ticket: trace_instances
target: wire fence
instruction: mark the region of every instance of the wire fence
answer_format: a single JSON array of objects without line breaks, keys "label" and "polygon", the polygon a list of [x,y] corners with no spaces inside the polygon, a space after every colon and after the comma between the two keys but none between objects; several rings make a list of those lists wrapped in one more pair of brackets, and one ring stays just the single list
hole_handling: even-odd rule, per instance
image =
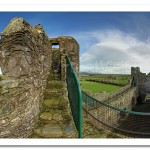
[{"label": "wire fence", "polygon": [[82,92],[83,108],[84,111],[86,115],[97,128],[102,129],[100,128],[107,129],[108,129],[114,132],[117,132],[129,136],[127,137],[144,138],[150,137],[150,113],[141,112],[137,112],[129,110],[118,108],[104,102],[99,101],[90,96],[84,92]]}]

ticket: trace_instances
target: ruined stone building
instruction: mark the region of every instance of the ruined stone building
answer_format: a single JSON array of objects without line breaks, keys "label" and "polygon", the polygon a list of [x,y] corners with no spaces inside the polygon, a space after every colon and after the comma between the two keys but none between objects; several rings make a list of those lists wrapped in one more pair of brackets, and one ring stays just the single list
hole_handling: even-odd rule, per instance
[{"label": "ruined stone building", "polygon": [[[55,38],[49,38],[46,34],[42,26],[39,23],[37,26],[33,27],[22,18],[13,18],[1,34],[0,41],[0,68],[2,72],[2,78],[0,81],[0,138],[74,138],[78,137],[71,111],[68,96],[66,82],[66,56],[68,55],[78,76],[79,74],[79,45],[75,39],[69,36],[62,36]],[[96,94],[94,98],[102,100],[118,108],[131,110],[139,93],[150,93],[150,76],[141,72],[139,67],[131,67],[131,75],[135,80],[137,87],[132,87],[130,83],[121,89],[103,97],[103,100],[101,93]],[[117,124],[119,118],[117,113],[113,114],[110,108],[106,115],[102,120],[112,121],[112,124]],[[106,112],[107,108],[100,107],[104,109],[96,108],[92,113],[103,117],[103,112]],[[89,130],[86,134],[89,134]]]},{"label": "ruined stone building", "polygon": [[132,79],[134,77],[135,80],[137,85],[138,91],[138,95],[142,96],[143,100],[144,100],[147,94],[150,94],[150,76],[148,75],[145,74],[147,73],[143,73],[141,72],[139,67],[131,67],[131,75]]},{"label": "ruined stone building", "polygon": [[[2,79],[0,82],[0,137],[9,138],[16,138],[39,137],[58,137],[62,138],[71,137],[77,137],[77,132],[72,118],[69,101],[68,101],[66,85],[65,81],[66,69],[66,62],[65,58],[67,54],[68,55],[78,75],[79,72],[79,46],[75,39],[71,37],[67,36],[61,36],[57,38],[49,38],[40,24],[34,27],[33,27],[22,18],[13,18],[7,26],[2,33],[0,43],[0,67],[2,71]],[[57,48],[54,46],[57,45]]]}]

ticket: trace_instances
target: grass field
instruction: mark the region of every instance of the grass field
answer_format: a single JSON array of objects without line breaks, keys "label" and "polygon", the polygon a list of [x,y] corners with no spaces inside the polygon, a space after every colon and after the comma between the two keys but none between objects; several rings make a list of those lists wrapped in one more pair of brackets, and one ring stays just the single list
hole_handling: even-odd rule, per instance
[{"label": "grass field", "polygon": [[108,93],[116,90],[120,88],[120,86],[118,86],[107,84],[93,82],[85,81],[80,81],[81,87],[83,89],[85,89],[91,91],[92,93],[96,93],[100,92],[105,91]]},{"label": "grass field", "polygon": [[[122,87],[121,86],[115,85],[113,85],[113,83],[125,83],[123,84],[125,87],[126,83],[127,85],[130,79],[130,76],[128,75],[98,75],[86,76],[82,75],[81,77],[80,75],[80,80],[81,88],[87,90],[91,91],[92,93],[96,93],[100,92],[105,91],[108,93],[109,93],[118,89]],[[97,82],[85,81],[91,79],[102,81],[107,81],[105,82],[109,81],[112,84],[108,84]]]},{"label": "grass field", "polygon": [[105,83],[109,82],[111,85],[111,83],[114,84],[118,84],[120,87],[122,85],[123,86],[127,85],[129,83],[130,77],[129,75],[92,75],[90,76],[80,76],[80,79],[83,80],[93,80],[98,81],[103,83],[107,82]]}]

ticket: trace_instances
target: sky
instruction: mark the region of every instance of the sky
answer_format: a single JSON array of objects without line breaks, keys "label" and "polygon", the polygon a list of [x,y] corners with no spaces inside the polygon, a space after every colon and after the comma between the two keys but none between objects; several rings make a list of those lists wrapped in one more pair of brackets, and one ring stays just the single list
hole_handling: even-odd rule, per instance
[{"label": "sky", "polygon": [[80,71],[95,73],[121,74],[130,74],[131,70],[131,66],[139,66],[141,69],[141,71],[146,73],[150,72],[149,63],[150,65],[150,12],[0,12],[0,32],[2,32],[12,18],[17,17],[21,17],[25,19],[29,23],[34,26],[40,23],[45,30],[50,39],[51,37],[66,36],[72,36],[76,39],[80,46]]}]

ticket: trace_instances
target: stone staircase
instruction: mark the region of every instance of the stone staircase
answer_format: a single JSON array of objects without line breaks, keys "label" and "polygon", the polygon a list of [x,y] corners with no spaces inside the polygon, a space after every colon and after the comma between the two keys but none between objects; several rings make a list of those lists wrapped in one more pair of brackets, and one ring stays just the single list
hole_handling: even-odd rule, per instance
[{"label": "stone staircase", "polygon": [[[30,138],[78,138],[78,136],[77,131],[73,122],[73,119],[70,113],[69,102],[65,86],[67,86],[60,79],[60,75],[56,73],[54,73],[48,76],[47,86],[45,91],[44,98],[42,106],[43,106],[43,111],[40,113],[39,118],[39,122],[37,123],[37,127],[35,128],[33,133]],[[83,138],[110,138],[115,137],[120,138],[120,136],[115,134],[116,135],[112,135],[112,133],[109,133],[103,130],[96,129],[84,115],[83,116]]]},{"label": "stone staircase", "polygon": [[40,118],[37,126],[34,130],[34,132],[31,137],[34,138],[73,138],[78,137],[76,129],[74,125],[72,117],[70,113],[69,102],[67,95],[66,88],[63,87],[65,87],[65,83],[63,83],[60,79],[60,74],[56,73],[52,73],[54,74],[49,75],[46,89],[43,102],[43,110],[40,114],[39,118]]}]

